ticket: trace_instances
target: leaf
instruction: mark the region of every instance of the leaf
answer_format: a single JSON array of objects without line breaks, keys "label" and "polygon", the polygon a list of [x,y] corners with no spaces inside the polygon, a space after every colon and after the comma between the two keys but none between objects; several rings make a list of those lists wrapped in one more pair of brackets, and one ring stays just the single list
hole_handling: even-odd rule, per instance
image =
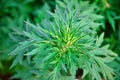
[{"label": "leaf", "polygon": [[65,63],[61,61],[61,65],[63,70],[67,73],[67,69]]},{"label": "leaf", "polygon": [[70,68],[69,68],[71,76],[77,75],[76,74],[76,72],[78,68],[77,67],[73,61],[71,64],[70,62],[71,66]]},{"label": "leaf", "polygon": [[95,56],[93,56],[95,60],[97,57],[97,60],[99,60],[103,62],[103,63],[107,63],[113,61],[116,57],[117,56],[116,53],[113,52],[113,51],[101,48],[97,49],[95,49],[90,51],[91,54]]},{"label": "leaf", "polygon": [[[103,63],[99,62],[97,63],[100,64],[101,69],[103,72],[102,73],[107,77],[107,79],[111,80],[115,80],[113,78],[113,74],[114,74],[112,69]],[[104,74],[104,73],[105,73],[106,74]]]},{"label": "leaf", "polygon": [[31,46],[32,41],[27,42],[29,41],[23,41],[25,42],[21,42],[20,45],[11,52],[10,51],[9,55],[15,55],[22,51],[30,46]]},{"label": "leaf", "polygon": [[99,37],[99,39],[97,36],[96,42],[96,46],[99,47],[100,47],[103,41],[104,35],[104,33],[102,33]]},{"label": "leaf", "polygon": [[106,12],[108,20],[112,27],[113,31],[116,31],[115,25],[115,21],[112,15],[111,16],[111,12],[108,11],[107,14]]},{"label": "leaf", "polygon": [[92,67],[92,76],[97,80],[102,80],[101,77],[100,73],[99,75],[99,70],[98,66],[93,64]]},{"label": "leaf", "polygon": [[110,45],[108,44],[101,47],[104,49],[108,49]]},{"label": "leaf", "polygon": [[28,37],[33,40],[40,41],[42,40],[39,35],[38,37],[35,33],[31,32],[33,33],[28,32],[24,32],[24,34]]},{"label": "leaf", "polygon": [[57,0],[56,2],[63,8],[66,8],[65,2],[64,4],[62,1]]},{"label": "leaf", "polygon": [[53,80],[57,80],[59,72],[59,67],[58,64],[54,70],[53,75]]},{"label": "leaf", "polygon": [[10,67],[10,70],[12,68],[19,63],[22,64],[23,63],[22,58],[23,60],[23,54],[19,54],[15,59]]},{"label": "leaf", "polygon": [[83,72],[82,79],[86,77],[85,76],[88,74],[88,70],[84,69]]},{"label": "leaf", "polygon": [[56,55],[56,53],[54,52],[52,53],[50,53],[42,60],[43,62],[55,57]]},{"label": "leaf", "polygon": [[90,15],[91,18],[95,17],[94,20],[100,20],[105,18],[101,15],[93,14]]},{"label": "leaf", "polygon": [[34,55],[38,53],[40,53],[40,48],[36,48],[26,54],[23,55]]}]

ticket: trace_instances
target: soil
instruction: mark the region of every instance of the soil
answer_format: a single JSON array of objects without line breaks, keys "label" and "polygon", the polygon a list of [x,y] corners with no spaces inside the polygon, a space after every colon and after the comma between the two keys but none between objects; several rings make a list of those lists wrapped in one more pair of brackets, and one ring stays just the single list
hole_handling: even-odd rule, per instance
[{"label": "soil", "polygon": [[76,78],[76,79],[81,80],[82,80],[83,70],[82,69],[78,69],[76,72],[76,76],[75,74]]}]

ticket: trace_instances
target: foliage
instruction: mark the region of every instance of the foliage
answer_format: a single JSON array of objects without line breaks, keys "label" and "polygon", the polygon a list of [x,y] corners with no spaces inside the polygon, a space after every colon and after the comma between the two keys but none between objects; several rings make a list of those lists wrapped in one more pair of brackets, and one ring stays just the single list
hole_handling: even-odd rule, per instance
[{"label": "foliage", "polygon": [[[103,60],[99,60],[107,66],[111,67],[115,72],[114,77],[115,80],[120,80],[120,66],[119,68],[120,62],[120,26],[120,12],[119,8],[120,4],[120,0],[84,0],[55,0],[41,0],[0,0],[0,56],[0,80],[8,80],[9,76],[11,79],[18,78],[22,80],[33,80],[33,79],[37,80],[42,79],[40,75],[46,76],[52,78],[56,68],[54,64],[58,64],[55,62],[57,59],[63,59],[59,62],[65,62],[64,64],[60,63],[60,64],[64,65],[59,69],[64,68],[64,69],[60,70],[58,76],[60,75],[69,80],[73,78],[70,77],[82,78],[86,80],[90,80],[95,77],[96,79],[96,74],[92,74],[92,69],[98,76],[99,74],[101,78],[109,76],[104,72],[109,69],[104,69],[99,66],[100,63],[97,62],[96,57]],[[39,60],[50,55],[50,53],[55,52],[58,48],[58,52],[63,49],[64,55],[61,56],[63,58],[60,58],[57,56],[57,58],[53,57],[45,61]],[[75,40],[73,38],[77,38],[83,36],[82,38],[77,40],[70,48],[67,46],[69,42],[63,40],[69,40],[68,36],[74,34],[72,33],[77,33],[70,37],[72,40],[69,41]],[[69,60],[65,61],[68,57],[67,53],[71,55],[75,58],[71,58],[73,64],[85,64],[81,66],[79,65],[72,66],[69,64],[67,64]],[[79,45],[78,49],[85,52],[85,54],[80,53],[78,54],[77,50],[73,50],[73,49],[80,39],[82,45]],[[17,48],[21,48],[21,50],[17,52],[11,56],[7,54],[11,51],[11,49]],[[115,51],[118,55],[116,59],[113,58],[117,55],[111,56],[108,52],[113,53],[109,50]],[[55,42],[57,46],[44,42],[45,40]],[[84,26],[77,30],[84,30],[76,32],[73,27],[82,26]],[[49,65],[53,66],[51,71],[51,67],[47,67],[41,69],[41,65],[43,68],[43,65]],[[43,55],[45,52],[45,55],[41,56],[42,55],[38,49],[38,48],[43,49]],[[31,40],[33,41],[27,48],[21,47],[28,45]],[[76,56],[82,57],[78,63],[77,61]],[[88,66],[92,65],[88,71],[85,66]],[[109,71],[113,77],[113,71]],[[57,33],[58,29],[63,32]],[[38,24],[40,26],[40,30],[38,30]],[[106,44],[110,44],[108,49]],[[59,38],[59,42],[56,36],[56,34]],[[95,55],[96,52],[101,55]],[[56,3],[59,5],[55,8]],[[47,35],[49,38],[44,39]],[[41,39],[43,39],[43,41],[41,44]],[[64,46],[66,50],[64,53]],[[59,53],[52,53],[58,55]],[[74,66],[73,73],[71,73]],[[39,34],[39,31],[43,33]],[[42,38],[41,35],[45,35]],[[32,25],[36,23],[37,25]],[[40,43],[35,43],[39,41]],[[109,62],[104,62],[109,60]],[[77,35],[78,32],[80,35]],[[42,65],[39,63],[42,62]],[[67,27],[70,25],[71,27]],[[60,25],[60,29],[58,28]],[[64,70],[66,68],[68,70]],[[47,73],[53,74],[51,75]],[[105,75],[103,74],[101,73],[105,73]],[[41,70],[46,69],[43,71]],[[62,33],[62,35],[59,34]],[[69,67],[66,66],[69,65]]]},{"label": "foliage", "polygon": [[[8,54],[13,47],[14,49],[14,47],[18,42],[22,40],[22,38],[16,39],[16,37],[17,37],[15,33],[14,33],[15,31],[18,32],[19,35],[21,31],[25,29],[24,25],[25,27],[24,21],[27,19],[31,20],[32,22],[36,22],[39,17],[39,23],[41,19],[40,17],[44,18],[47,14],[47,10],[51,10],[51,6],[50,8],[49,6],[50,4],[48,0],[48,2],[33,0],[6,0],[8,1],[4,0],[0,0],[0,78],[1,76],[1,75],[5,75],[9,73],[13,73],[14,70],[9,70],[9,69],[11,62],[13,59],[8,56]],[[37,3],[40,3],[44,5],[40,5]],[[39,15],[37,14],[41,14],[41,16]],[[14,34],[14,36],[12,35],[10,34]],[[49,14],[48,17],[49,19]],[[49,9],[47,8],[49,7]],[[45,15],[42,15],[43,14]]]},{"label": "foliage", "polygon": [[[111,0],[95,0],[95,2],[93,4],[97,5],[97,13],[103,15],[105,18],[106,19],[102,21],[103,23],[101,24],[105,27],[103,28],[107,28],[103,31],[105,31],[107,35],[105,38],[105,42],[111,44],[110,48],[119,54],[120,50],[119,49],[119,43],[120,37],[119,39],[120,35],[119,37],[120,32],[119,34],[120,31],[119,27],[120,15],[119,7],[120,1],[118,0],[113,0],[115,1]],[[111,25],[112,29],[110,27]]]},{"label": "foliage", "polygon": [[95,4],[97,7],[97,12],[98,14],[102,14],[105,18],[106,19],[102,21],[103,25],[102,23],[103,27],[103,28],[107,27],[105,23],[108,22],[112,28],[114,32],[115,30],[116,32],[115,21],[116,23],[115,18],[116,17],[118,17],[118,12],[115,10],[119,10],[115,8],[118,6],[115,5],[113,5],[117,3],[117,0],[114,1],[112,0],[107,1],[109,0],[96,0],[92,3]]},{"label": "foliage", "polygon": [[[19,43],[17,47],[9,54],[11,55],[15,55],[16,57],[11,67],[12,69],[17,63],[24,64],[25,61],[25,63],[32,67],[29,72],[30,73],[34,71],[35,71],[34,76],[31,76],[29,80],[35,78],[33,79],[40,80],[38,79],[47,80],[74,80],[75,78],[76,72],[79,68],[83,70],[83,75],[79,77],[83,78],[81,79],[90,80],[95,80],[93,79],[100,80],[104,79],[107,80],[114,80],[113,75],[114,74],[113,70],[109,67],[108,67],[106,63],[108,63],[112,61],[117,55],[115,53],[108,49],[108,46],[101,46],[101,45],[103,41],[104,33],[102,33],[98,38],[96,30],[100,24],[99,21],[102,17],[94,13],[94,7],[84,6],[79,6],[79,4],[74,5],[74,1],[69,3],[65,2],[65,3],[58,1],[59,5],[57,5],[54,13],[48,12],[51,14],[52,18],[51,19],[53,20],[45,20],[40,24],[37,23],[36,25],[31,24],[29,21],[26,21],[27,26],[28,30],[22,31],[21,33],[23,37],[23,41]],[[96,16],[95,18],[92,16]],[[84,2],[87,4],[89,3]]]},{"label": "foliage", "polygon": [[[120,42],[119,44],[120,36],[120,27],[119,23],[120,19],[120,12],[119,10],[120,0],[95,0],[93,3],[98,6],[98,11],[97,9],[98,14],[102,14],[105,18],[105,20],[101,22],[103,22],[103,23],[105,34],[106,32],[105,41],[103,42],[110,44],[110,49],[114,50],[119,56],[120,54]],[[110,66],[113,67],[116,73],[117,74],[119,74],[120,70],[119,63],[120,65],[120,57],[116,57],[118,58],[114,60]],[[116,77],[115,80],[119,80],[120,79],[120,75],[116,75],[114,76]],[[101,29],[100,31],[102,31]]]}]

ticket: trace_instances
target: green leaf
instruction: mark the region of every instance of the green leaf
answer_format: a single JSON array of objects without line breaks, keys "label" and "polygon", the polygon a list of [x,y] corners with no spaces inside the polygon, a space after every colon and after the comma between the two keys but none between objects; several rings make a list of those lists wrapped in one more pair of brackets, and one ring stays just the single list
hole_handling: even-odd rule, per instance
[{"label": "green leaf", "polygon": [[41,38],[34,33],[32,32],[33,33],[24,32],[24,34],[28,37],[33,40],[39,41],[43,40]]},{"label": "green leaf", "polygon": [[56,67],[54,69],[52,73],[53,73],[53,79],[51,80],[55,80],[60,79],[58,77],[59,75],[59,71],[60,69],[59,62]]},{"label": "green leaf", "polygon": [[57,55],[54,51],[53,53],[50,53],[42,60],[43,62],[55,57]]},{"label": "green leaf", "polygon": [[15,55],[19,53],[24,50],[24,49],[29,47],[30,45],[31,47],[32,41],[27,42],[29,41],[23,41],[25,42],[21,42],[20,45],[11,52],[10,51],[9,55]]},{"label": "green leaf", "polygon": [[84,69],[83,72],[82,78],[83,80],[88,73],[88,70]]},{"label": "green leaf", "polygon": [[18,63],[22,64],[23,62],[23,54],[19,54],[15,59],[10,67],[10,69],[17,65]]},{"label": "green leaf", "polygon": [[112,15],[111,16],[111,12],[108,11],[107,14],[106,12],[108,20],[112,27],[113,31],[116,31],[115,25],[115,21]]},{"label": "green leaf", "polygon": [[40,48],[35,48],[37,49],[34,49],[31,51],[23,55],[34,55],[38,53],[40,53]]},{"label": "green leaf", "polygon": [[66,6],[64,2],[58,0],[56,1],[62,8],[66,8]]},{"label": "green leaf", "polygon": [[99,37],[99,39],[97,36],[96,42],[96,46],[99,47],[100,47],[103,41],[104,35],[104,33],[102,33]]}]

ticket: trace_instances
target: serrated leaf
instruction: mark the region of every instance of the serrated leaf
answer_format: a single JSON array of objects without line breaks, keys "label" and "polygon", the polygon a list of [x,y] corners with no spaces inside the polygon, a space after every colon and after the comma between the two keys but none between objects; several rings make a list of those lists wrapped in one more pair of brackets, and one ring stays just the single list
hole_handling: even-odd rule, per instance
[{"label": "serrated leaf", "polygon": [[99,36],[100,37],[96,39],[96,46],[99,47],[100,47],[103,41],[104,35],[104,33],[103,33]]}]

